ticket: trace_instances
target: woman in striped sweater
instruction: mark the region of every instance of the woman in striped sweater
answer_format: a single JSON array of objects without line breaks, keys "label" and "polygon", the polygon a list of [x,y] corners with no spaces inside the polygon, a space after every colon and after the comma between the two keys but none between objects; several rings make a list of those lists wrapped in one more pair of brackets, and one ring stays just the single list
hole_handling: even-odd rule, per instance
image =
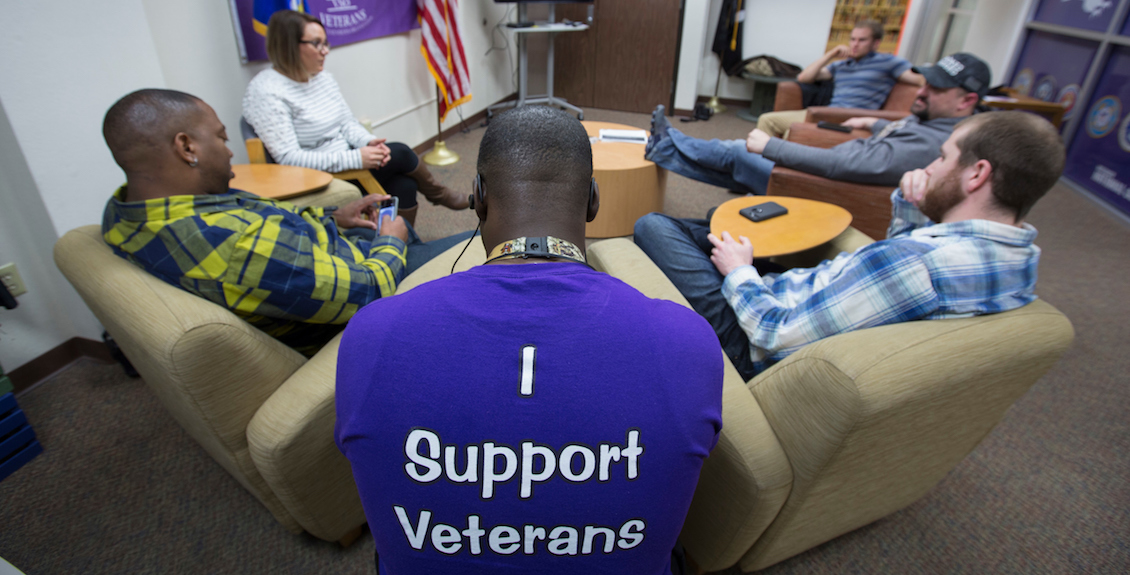
[{"label": "woman in striped sweater", "polygon": [[248,87],[243,100],[243,116],[254,129],[272,157],[279,163],[335,172],[354,169],[369,169],[386,192],[399,198],[399,213],[412,224],[418,208],[416,194],[417,190],[435,204],[458,210],[468,208],[468,197],[437,182],[413,151],[404,144],[373,137],[354,117],[331,74],[322,70],[329,48],[324,27],[318,19],[310,15],[293,11],[278,11],[269,20],[267,35],[267,51],[273,67],[257,74]]}]

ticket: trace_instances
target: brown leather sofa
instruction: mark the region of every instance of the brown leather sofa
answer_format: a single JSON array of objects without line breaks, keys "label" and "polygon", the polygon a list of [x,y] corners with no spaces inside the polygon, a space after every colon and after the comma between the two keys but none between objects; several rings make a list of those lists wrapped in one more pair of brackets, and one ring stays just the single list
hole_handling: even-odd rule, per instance
[{"label": "brown leather sofa", "polygon": [[[867,110],[851,108],[839,108],[839,110],[847,110],[852,114],[845,117],[868,116],[879,117],[887,119],[898,119],[909,114],[909,110],[915,99],[918,87],[907,83],[897,82],[890,93],[880,110]],[[783,82],[778,84],[773,111],[802,110],[803,106],[802,91],[800,85],[796,82]],[[809,107],[810,110],[823,107]],[[807,119],[811,122],[815,120]]]},{"label": "brown leather sofa", "polygon": [[[875,240],[885,238],[891,214],[890,196],[895,188],[890,186],[880,186],[837,181],[777,165],[771,172],[767,187],[767,195],[798,197],[830,203],[844,208],[853,215],[852,226]],[[850,134],[818,128],[814,123],[794,123],[788,136],[789,141],[822,148],[829,148],[850,139],[868,137],[872,134],[868,131],[856,129]]]}]

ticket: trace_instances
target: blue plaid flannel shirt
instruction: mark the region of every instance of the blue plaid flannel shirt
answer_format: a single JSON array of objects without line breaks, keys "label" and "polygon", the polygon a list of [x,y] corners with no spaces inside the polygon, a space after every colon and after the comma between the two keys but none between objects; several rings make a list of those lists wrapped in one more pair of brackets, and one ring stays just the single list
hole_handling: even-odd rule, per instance
[{"label": "blue plaid flannel shirt", "polygon": [[311,355],[341,330],[359,308],[378,298],[392,295],[404,273],[406,246],[398,237],[378,236],[375,241],[342,237],[332,217],[333,208],[299,207],[236,190],[216,195],[182,195],[144,201],[122,202],[126,190],[123,185],[108,202],[102,222],[103,237],[116,253],[166,282],[228,308],[254,326],[306,355]]},{"label": "blue plaid flannel shirt", "polygon": [[721,289],[749,340],[752,359],[759,373],[805,345],[833,335],[876,326],[923,319],[957,318],[996,313],[1018,308],[1036,299],[1034,292],[1040,249],[1033,244],[1037,232],[1031,225],[1013,226],[978,219],[935,225],[896,190],[892,195],[892,218],[887,239],[825,261],[816,267],[792,269],[775,277],[761,277],[753,266],[744,266],[728,274]]}]

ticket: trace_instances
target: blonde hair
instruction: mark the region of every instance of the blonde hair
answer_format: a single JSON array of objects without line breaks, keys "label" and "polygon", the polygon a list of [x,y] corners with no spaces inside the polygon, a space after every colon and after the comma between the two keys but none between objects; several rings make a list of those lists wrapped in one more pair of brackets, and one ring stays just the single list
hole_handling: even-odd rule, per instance
[{"label": "blonde hair", "polygon": [[305,82],[308,78],[307,73],[303,67],[299,53],[301,46],[301,40],[307,25],[313,22],[325,29],[321,21],[315,17],[304,13],[288,10],[274,12],[268,23],[266,39],[267,51],[269,59],[276,70],[289,78],[298,82]]}]

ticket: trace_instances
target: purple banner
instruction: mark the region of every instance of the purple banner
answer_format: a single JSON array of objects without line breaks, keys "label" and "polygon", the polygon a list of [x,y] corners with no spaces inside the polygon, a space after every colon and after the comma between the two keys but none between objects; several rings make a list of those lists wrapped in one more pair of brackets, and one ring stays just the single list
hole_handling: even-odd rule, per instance
[{"label": "purple banner", "polygon": [[1117,0],[1042,0],[1033,20],[1037,21],[1096,31],[1105,32],[1109,26],[1118,2]]},{"label": "purple banner", "polygon": [[1130,108],[1130,48],[1121,46],[1114,48],[1088,107],[1079,111],[1086,114],[1068,153],[1065,175],[1115,206],[1125,213],[1130,214]]},{"label": "purple banner", "polygon": [[1130,14],[1128,14],[1125,22],[1120,34],[1124,36],[1130,36]]},{"label": "purple banner", "polygon": [[302,5],[306,12],[320,19],[325,27],[328,41],[335,46],[396,34],[418,28],[416,0],[307,0],[286,2],[266,0],[232,0],[233,17],[243,43],[241,56],[244,62],[267,59],[265,40],[261,32],[265,30],[266,21],[256,25],[256,14],[265,20],[272,11],[270,3],[284,7],[288,4]]},{"label": "purple banner", "polygon": [[1071,38],[1043,32],[1034,31],[1029,34],[1018,62],[1010,85],[1022,94],[1048,101],[1060,102],[1067,106],[1065,120],[1071,118],[1077,111],[1076,100],[1083,80],[1097,49],[1098,43],[1091,41]]}]

